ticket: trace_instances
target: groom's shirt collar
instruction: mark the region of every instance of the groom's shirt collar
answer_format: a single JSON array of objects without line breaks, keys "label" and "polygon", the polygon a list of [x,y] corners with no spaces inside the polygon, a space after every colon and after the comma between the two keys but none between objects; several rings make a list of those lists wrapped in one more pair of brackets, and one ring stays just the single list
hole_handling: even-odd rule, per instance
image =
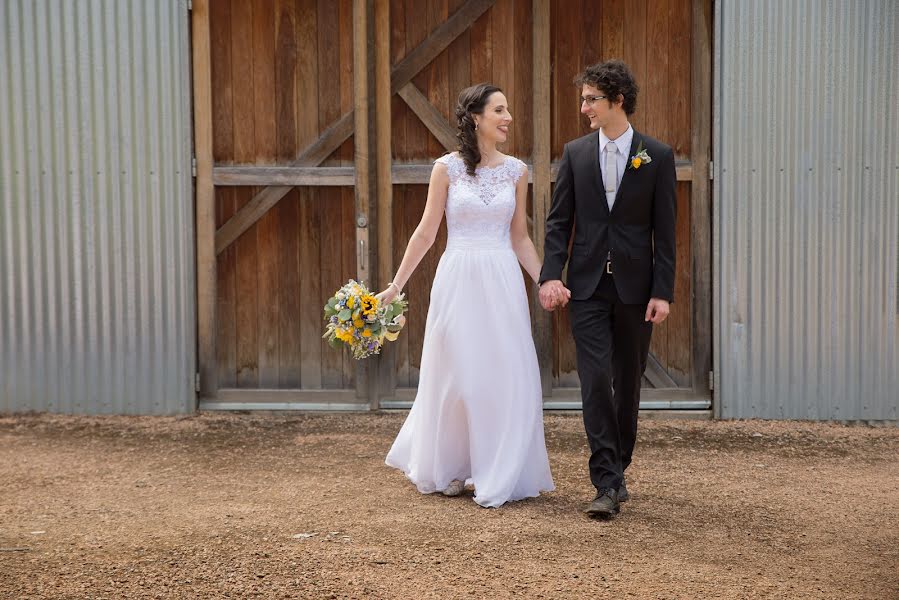
[{"label": "groom's shirt collar", "polygon": [[625,156],[629,154],[634,133],[632,126],[629,123],[626,131],[617,138],[613,140],[611,140],[607,137],[602,129],[599,130],[599,149],[601,153],[605,148],[609,141],[614,141],[617,149],[621,153]]}]

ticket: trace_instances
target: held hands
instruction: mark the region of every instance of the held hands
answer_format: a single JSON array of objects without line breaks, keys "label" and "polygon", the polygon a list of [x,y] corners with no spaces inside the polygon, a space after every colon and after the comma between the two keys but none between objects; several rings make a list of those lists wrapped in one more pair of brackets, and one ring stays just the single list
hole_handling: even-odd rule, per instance
[{"label": "held hands", "polygon": [[539,299],[543,308],[548,311],[553,311],[557,308],[566,306],[570,299],[571,293],[563,284],[560,280],[549,280],[541,284],[539,292]]},{"label": "held hands", "polygon": [[668,301],[657,298],[651,298],[647,306],[645,317],[645,322],[651,322],[654,324],[660,324],[666,319],[670,311],[670,305]]}]

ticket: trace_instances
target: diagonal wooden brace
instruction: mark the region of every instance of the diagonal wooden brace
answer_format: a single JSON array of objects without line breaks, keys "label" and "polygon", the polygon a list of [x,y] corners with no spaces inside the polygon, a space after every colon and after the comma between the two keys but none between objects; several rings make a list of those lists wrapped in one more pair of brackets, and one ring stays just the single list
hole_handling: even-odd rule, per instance
[{"label": "diagonal wooden brace", "polygon": [[[398,93],[425,67],[430,63],[494,4],[496,0],[470,0],[440,26],[425,40],[391,70],[391,92]],[[264,189],[227,221],[215,234],[215,251],[217,256],[273,207],[289,192],[292,186],[269,186]],[[319,165],[353,134],[354,112],[350,110],[324,131],[318,140],[301,152],[291,166],[315,167]],[[419,106],[420,112],[413,109],[426,125],[442,131],[434,134],[446,147],[447,141],[447,126],[442,128],[435,124],[432,113],[428,114],[425,107]],[[420,91],[413,87],[404,91],[406,101],[416,93],[423,98]]]}]

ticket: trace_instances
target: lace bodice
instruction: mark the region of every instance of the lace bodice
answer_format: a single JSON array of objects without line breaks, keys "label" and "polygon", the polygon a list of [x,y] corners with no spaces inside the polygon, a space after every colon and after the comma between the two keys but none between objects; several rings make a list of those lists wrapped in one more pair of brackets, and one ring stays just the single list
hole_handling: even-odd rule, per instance
[{"label": "lace bodice", "polygon": [[475,177],[468,176],[463,159],[453,152],[440,158],[436,162],[446,165],[449,179],[449,186],[445,212],[447,221],[447,249],[476,248],[490,249],[510,247],[510,223],[516,207],[515,187],[526,165],[515,157],[507,157],[501,165],[492,168],[482,167],[477,168]]}]

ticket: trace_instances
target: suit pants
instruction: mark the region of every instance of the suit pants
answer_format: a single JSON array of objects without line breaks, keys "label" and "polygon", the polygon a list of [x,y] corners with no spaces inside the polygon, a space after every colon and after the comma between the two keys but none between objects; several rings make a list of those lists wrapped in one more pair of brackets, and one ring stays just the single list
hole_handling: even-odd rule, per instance
[{"label": "suit pants", "polygon": [[592,297],[585,300],[572,300],[569,305],[570,319],[576,346],[577,366],[581,384],[583,417],[590,450],[589,468],[592,483],[597,489],[618,488],[631,461],[636,439],[641,382],[646,366],[653,324],[644,320],[647,304],[623,304],[619,297],[612,274],[604,273]]}]

